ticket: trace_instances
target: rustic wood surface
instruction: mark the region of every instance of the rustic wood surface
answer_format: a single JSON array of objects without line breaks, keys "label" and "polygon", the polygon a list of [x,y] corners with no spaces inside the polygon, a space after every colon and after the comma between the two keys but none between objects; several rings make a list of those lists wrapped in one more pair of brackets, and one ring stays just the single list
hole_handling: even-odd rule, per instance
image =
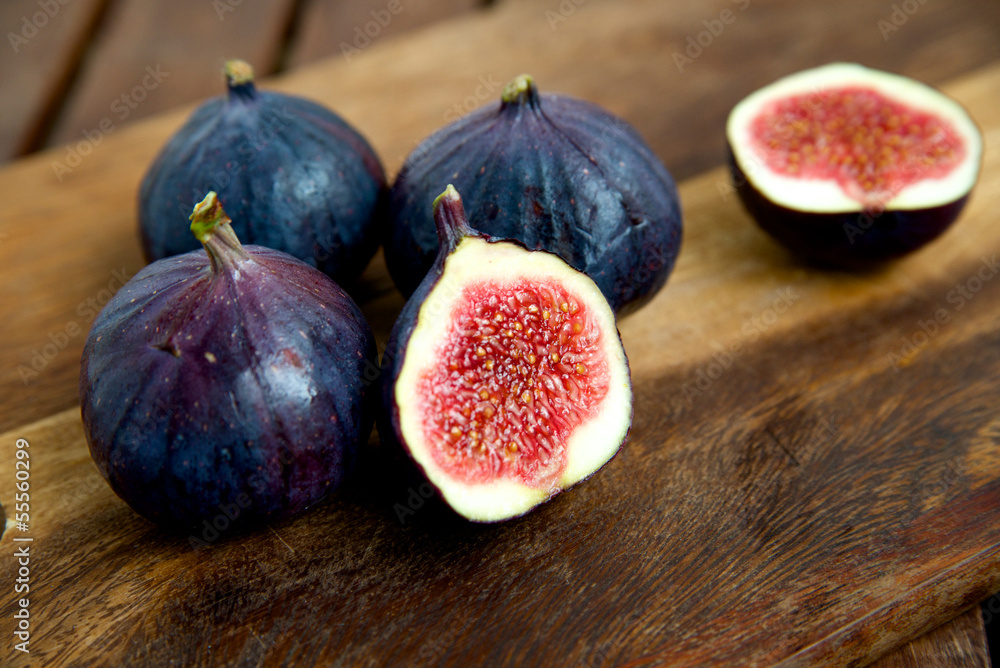
[{"label": "rustic wood surface", "polygon": [[[286,0],[268,2],[245,0],[151,2],[147,0],[76,0],[63,4],[56,0],[12,0],[0,4],[0,26],[7,27],[9,48],[0,49],[0,98],[6,103],[0,122],[0,162],[30,153],[41,147],[72,144],[95,137],[103,121],[117,129],[129,123],[220,92],[219,70],[225,58],[239,57],[250,61],[263,76],[336,54],[351,60],[353,51],[484,6],[483,0],[397,0],[389,11],[387,0]],[[133,92],[146,78],[146,66],[168,74],[152,88]],[[171,85],[156,93],[165,80]]]},{"label": "rustic wood surface", "polygon": [[259,69],[262,76],[275,71],[282,51],[283,39],[293,15],[294,3],[290,0],[255,2],[180,0],[164,3],[145,0],[119,0],[110,9],[105,21],[106,38],[96,43],[46,142],[50,147],[95,139],[93,133],[111,134],[133,115],[144,116],[154,114],[202,97],[223,94],[224,85],[220,72],[226,58],[241,57]]},{"label": "rustic wood surface", "polygon": [[397,37],[406,32],[434,24],[481,8],[487,3],[482,0],[398,0],[394,3],[387,0],[369,0],[349,2],[338,0],[304,0],[294,41],[289,46],[286,64],[293,67],[311,63],[320,58],[335,54],[348,63],[361,52],[385,40]]},{"label": "rustic wood surface", "polygon": [[[225,541],[192,555],[186,541],[160,534],[134,517],[95,479],[73,410],[3,437],[10,441],[27,433],[39,436],[38,483],[56,491],[40,498],[36,518],[42,536],[68,570],[52,586],[51,606],[39,607],[37,617],[51,630],[38,633],[50,659],[89,656],[84,648],[129,631],[131,660],[143,659],[141,645],[148,640],[150,662],[173,650],[190,657],[212,642],[218,660],[268,651],[270,656],[289,656],[290,646],[303,658],[334,652],[356,632],[350,651],[359,652],[381,632],[360,625],[354,612],[341,622],[347,629],[334,638],[290,629],[309,614],[294,592],[315,589],[321,616],[346,614],[337,597],[353,592],[354,599],[386,611],[386,591],[397,598],[388,611],[395,631],[430,629],[439,621],[417,613],[440,613],[439,593],[470,596],[465,611],[482,608],[477,581],[448,582],[448,574],[494,577],[508,569],[502,565],[519,562],[556,576],[553,586],[535,572],[503,595],[530,619],[531,599],[517,600],[514,593],[539,589],[562,615],[580,615],[578,646],[567,652],[591,663],[636,658],[638,652],[656,653],[659,641],[711,639],[734,610],[723,615],[712,606],[728,602],[738,608],[745,606],[740,597],[767,596],[754,578],[762,573],[774,584],[776,565],[788,564],[773,538],[828,527],[835,509],[866,510],[867,524],[846,534],[849,547],[875,536],[875,559],[821,551],[811,556],[821,564],[824,558],[846,560],[857,582],[873,576],[873,564],[885,563],[875,582],[880,586],[847,603],[807,577],[811,602],[847,617],[814,619],[811,611],[805,624],[790,601],[778,619],[794,621],[771,661],[797,643],[818,639],[801,657],[872,657],[952,616],[997,587],[988,526],[971,530],[942,549],[939,560],[916,564],[896,554],[895,545],[921,541],[925,534],[902,531],[922,518],[913,515],[914,497],[923,511],[953,512],[935,518],[962,527],[960,511],[981,502],[980,520],[997,508],[991,480],[997,429],[989,421],[969,425],[970,416],[982,418],[992,384],[989,354],[982,366],[970,370],[968,362],[986,351],[995,326],[988,307],[996,301],[990,285],[899,374],[885,370],[885,354],[900,348],[900,337],[912,337],[950,288],[977,269],[972,252],[997,247],[982,206],[997,185],[985,178],[962,226],[928,251],[896,266],[886,276],[823,276],[796,266],[749,225],[733,199],[721,200],[718,185],[725,175],[714,172],[682,188],[689,231],[680,265],[668,289],[652,306],[622,324],[636,370],[638,398],[654,415],[639,418],[630,448],[602,476],[516,526],[498,532],[452,525],[431,510],[400,528],[391,509],[406,491],[373,480],[316,512],[274,530],[307,556],[288,573],[267,560],[274,532]],[[707,97],[738,98],[745,91],[722,86],[715,96],[708,95],[719,68],[707,67],[705,75],[679,74],[669,61],[670,50],[683,44],[683,35],[662,38],[677,22],[690,28],[712,13],[666,18],[654,3],[630,3],[628,13],[597,2],[581,6],[552,32],[541,7],[510,3],[487,16],[465,18],[368,49],[354,63],[330,62],[283,79],[279,85],[330,103],[367,133],[393,171],[417,139],[441,124],[448,110],[474,96],[481,76],[502,81],[519,70],[533,70],[547,87],[589,97],[625,115],[646,135],[676,174],[695,169],[700,159],[693,147],[677,169],[670,160],[677,127],[662,128],[649,102],[659,99],[664,108],[678,87],[689,86]],[[93,307],[106,300],[122,275],[132,275],[141,266],[133,233],[133,195],[142,168],[184,114],[125,128],[59,182],[50,167],[58,151],[22,162],[1,173],[11,194],[0,227],[7,301],[1,338],[9,364],[3,364],[4,427],[16,427],[75,403],[74,381],[83,336],[93,317]],[[617,517],[627,535],[648,540],[651,535],[671,538],[672,547],[644,550],[623,540],[611,541],[606,567],[633,562],[648,552],[633,578],[662,577],[676,567],[685,541],[701,546],[709,534],[705,521],[679,526],[693,507],[729,517],[744,534],[770,527],[748,546],[746,534],[735,544],[744,552],[723,557],[705,554],[745,578],[720,592],[709,591],[718,572],[702,582],[656,582],[667,589],[640,590],[629,594],[637,600],[614,602],[584,590],[583,584],[622,586],[621,577],[590,578],[592,550],[585,537],[606,533],[599,519]],[[889,507],[866,505],[863,498],[835,499],[813,515],[799,514],[787,502],[809,477],[797,456],[790,472],[787,462],[775,461],[774,442],[796,453],[795,439],[810,439],[803,416],[815,417],[836,439],[818,439],[842,467],[823,474],[835,479],[837,471],[852,472],[866,454],[878,454],[863,473],[892,472],[902,489],[877,488],[872,498]],[[715,346],[739,342],[744,318],[763,317],[775,289],[790,287],[803,292],[788,314],[750,342],[738,365],[689,404],[681,390],[707,371]],[[122,578],[137,580],[143,564],[163,558],[162,586],[150,588],[146,600],[179,598],[181,609],[174,617],[140,623],[136,616],[110,618],[142,604],[120,587]],[[421,646],[413,638],[396,639],[430,664],[436,659],[458,659],[491,649],[471,628]],[[377,264],[367,273],[365,308],[382,340],[401,302]],[[954,89],[966,95],[981,125],[995,112],[981,98],[998,84],[995,70]],[[68,604],[81,585],[70,583],[81,566],[107,573],[110,607],[101,601],[102,592],[89,592],[82,606]],[[627,69],[575,44],[600,34],[612,48],[628,43],[638,62]],[[556,653],[566,647],[544,647],[543,629],[511,629],[508,622],[483,615],[522,642],[499,650],[524,658],[524,638]],[[31,365],[31,352],[52,343],[59,349],[37,376],[23,383],[16,367]],[[198,610],[215,610],[217,626],[198,620],[198,633],[185,646],[173,625],[193,620]],[[964,427],[950,423],[946,414],[932,413],[934,388],[961,408]],[[198,583],[217,577],[239,590],[229,596],[194,586],[183,592],[183,580],[194,573]],[[626,607],[618,625],[598,632],[593,611]],[[422,557],[443,558],[411,591],[403,592]],[[700,460],[702,447],[743,467],[738,481],[719,461]],[[366,537],[363,554],[354,551],[355,540],[336,546],[349,527]],[[640,489],[621,494],[648,466],[659,472]],[[407,116],[384,104],[385,89],[407,102]],[[682,601],[683,585],[707,587],[700,601]],[[223,572],[227,567],[263,578],[252,586]],[[153,535],[150,554],[137,557],[130,545]],[[910,454],[901,440],[924,433],[927,442]],[[129,573],[115,575],[99,556],[116,553],[115,570],[128,564]],[[920,12],[885,44],[916,31]],[[677,514],[651,526],[643,510]],[[737,40],[739,23],[716,44],[720,50]],[[306,577],[311,557],[327,556],[312,565],[330,579]],[[838,631],[825,634],[831,618],[855,620]],[[511,43],[532,44],[534,52],[511,55]],[[964,43],[988,56],[989,44],[971,38]],[[337,574],[335,567],[356,570],[362,583]],[[39,260],[40,239],[59,240]],[[744,493],[747,511],[722,492]],[[700,616],[708,622],[699,629],[686,628],[686,621]],[[91,620],[59,639],[75,621],[89,614]],[[263,561],[258,572],[245,562],[251,553]],[[911,406],[904,390],[924,387]],[[790,337],[796,344],[789,353],[778,347]],[[858,623],[856,603],[871,616]],[[737,415],[732,424],[719,423],[719,415]],[[69,523],[90,527],[87,539]],[[89,556],[70,565],[77,549]],[[338,552],[337,564],[326,564],[330,551]],[[285,609],[283,623],[267,615]],[[882,547],[878,536],[889,536],[892,547]],[[693,64],[709,64],[710,50]],[[0,494],[9,494],[8,481],[0,481]],[[723,540],[736,528],[719,528]],[[623,513],[621,504],[643,502]],[[979,387],[978,403],[966,394]],[[955,234],[973,235],[964,245]],[[830,359],[830,348],[847,359]],[[988,35],[989,16],[979,22]],[[804,448],[815,458],[821,448]],[[650,485],[664,483],[649,497]],[[723,117],[724,104],[712,102]]]},{"label": "rustic wood surface", "polygon": [[982,630],[983,622],[981,610],[976,606],[949,624],[944,625],[920,637],[877,661],[873,664],[874,668],[918,668],[947,666],[956,668],[978,666],[988,667],[990,664],[987,649],[982,641]]},{"label": "rustic wood surface", "polygon": [[42,9],[36,0],[11,0],[0,3],[0,25],[5,28],[6,43],[0,50],[0,97],[3,101],[3,112],[0,116],[0,163],[33,150],[41,143],[58,109],[108,0],[81,0],[66,4],[47,4],[49,10]]}]

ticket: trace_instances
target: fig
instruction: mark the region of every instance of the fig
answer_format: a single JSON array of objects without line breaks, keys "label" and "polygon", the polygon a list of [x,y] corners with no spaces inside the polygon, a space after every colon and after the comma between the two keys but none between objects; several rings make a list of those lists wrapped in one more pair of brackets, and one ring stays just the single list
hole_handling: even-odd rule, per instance
[{"label": "fig", "polygon": [[905,255],[936,238],[958,217],[979,175],[983,142],[977,127],[962,106],[938,91],[912,79],[850,63],[835,63],[791,75],[758,90],[737,104],[729,116],[726,130],[733,180],[741,201],[759,226],[792,251],[819,264],[866,265]]},{"label": "fig", "polygon": [[614,313],[594,281],[550,252],[529,249],[518,241],[492,238],[470,229],[459,194],[451,184],[432,204],[441,246],[438,258],[402,311],[392,331],[383,361],[383,400],[378,432],[388,448],[401,447],[417,470],[457,514],[475,522],[494,522],[519,516],[597,471],[616,454],[628,435],[632,417],[632,394],[629,366],[616,326]]},{"label": "fig", "polygon": [[378,248],[379,219],[385,216],[388,188],[380,160],[363,137],[335,113],[311,101],[294,96],[256,89],[251,66],[236,59],[225,64],[228,95],[207,100],[166,144],[142,180],[139,197],[139,221],[142,244],[147,262],[201,248],[189,231],[187,218],[193,206],[211,189],[234,218],[233,228],[241,241],[284,251],[319,269],[342,285],[348,285],[360,275]]},{"label": "fig", "polygon": [[638,309],[664,285],[674,265],[683,232],[677,191],[671,175],[636,130],[624,121],[593,104],[562,95],[540,94],[531,76],[521,74],[506,86],[498,103],[480,109],[447,125],[425,140],[408,156],[390,192],[389,230],[383,240],[389,273],[402,293],[410,296],[434,262],[439,250],[430,202],[450,182],[464,195],[470,218],[485,235],[517,239],[531,248],[554,252],[575,268],[591,276],[618,315]]},{"label": "fig", "polygon": [[161,525],[192,528],[220,515],[246,527],[298,513],[338,487],[350,473],[360,444],[366,441],[373,427],[376,392],[365,387],[363,371],[377,364],[377,349],[365,318],[350,297],[324,274],[287,254],[260,246],[242,246],[213,191],[193,210],[191,229],[205,249],[155,261],[138,272],[101,310],[87,338],[82,357],[80,394],[83,422],[93,461],[112,489],[138,513]]}]

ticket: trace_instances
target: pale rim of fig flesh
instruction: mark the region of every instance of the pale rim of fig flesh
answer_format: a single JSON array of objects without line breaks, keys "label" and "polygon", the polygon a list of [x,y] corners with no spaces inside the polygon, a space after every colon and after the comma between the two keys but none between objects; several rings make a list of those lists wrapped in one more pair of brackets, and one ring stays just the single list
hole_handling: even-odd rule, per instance
[{"label": "pale rim of fig flesh", "polygon": [[873,89],[887,99],[913,110],[934,116],[948,123],[962,142],[965,156],[947,175],[922,178],[891,190],[877,202],[888,210],[918,210],[947,204],[958,200],[970,192],[978,177],[982,151],[982,137],[977,127],[963,106],[936,89],[907,77],[877,70],[853,63],[834,63],[792,74],[756,91],[737,104],[729,115],[726,134],[735,162],[751,184],[774,203],[793,210],[820,213],[854,212],[864,208],[862,202],[846,193],[839,183],[831,179],[799,178],[779,174],[767,167],[765,157],[754,146],[751,133],[752,122],[772,103],[795,96],[816,95],[833,88],[855,87]]},{"label": "pale rim of fig flesh", "polygon": [[[405,359],[394,387],[394,398],[398,411],[399,429],[411,456],[447,503],[462,516],[479,522],[493,522],[519,516],[597,471],[615,455],[627,437],[632,417],[632,392],[629,368],[613,314],[601,292],[588,276],[571,268],[555,255],[540,251],[529,251],[513,243],[466,236],[446,259],[442,273],[420,308],[416,323],[406,346]],[[591,313],[601,332],[600,340],[609,373],[608,389],[598,411],[590,419],[575,427],[564,442],[566,462],[557,480],[543,487],[535,487],[507,477],[484,483],[469,483],[459,480],[436,464],[425,430],[419,386],[422,379],[439,364],[438,349],[449,329],[442,326],[463,303],[465,291],[470,286],[511,283],[517,281],[537,281],[543,284],[556,284],[577,296]]]}]

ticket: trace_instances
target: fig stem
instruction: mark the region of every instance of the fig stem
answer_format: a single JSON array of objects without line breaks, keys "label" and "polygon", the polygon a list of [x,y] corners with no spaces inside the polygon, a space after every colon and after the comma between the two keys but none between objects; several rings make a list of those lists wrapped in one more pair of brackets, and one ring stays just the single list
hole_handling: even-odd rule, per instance
[{"label": "fig stem", "polygon": [[191,231],[204,247],[209,257],[213,271],[217,273],[227,266],[231,266],[249,258],[231,226],[231,220],[218,200],[217,193],[211,190],[195,207],[190,217],[191,222]]},{"label": "fig stem", "polygon": [[438,235],[440,248],[439,253],[450,254],[464,237],[476,235],[473,229],[469,226],[460,194],[450,183],[443,193],[434,200],[433,207],[433,213]]},{"label": "fig stem", "polygon": [[252,66],[245,61],[236,59],[226,61],[223,69],[226,79],[230,100],[237,99],[252,99],[256,97],[256,89],[254,81],[254,71]]},{"label": "fig stem", "polygon": [[504,88],[501,95],[501,109],[514,105],[519,106],[524,105],[535,108],[539,107],[540,98],[532,76],[527,74],[521,74],[516,77],[507,84]]}]

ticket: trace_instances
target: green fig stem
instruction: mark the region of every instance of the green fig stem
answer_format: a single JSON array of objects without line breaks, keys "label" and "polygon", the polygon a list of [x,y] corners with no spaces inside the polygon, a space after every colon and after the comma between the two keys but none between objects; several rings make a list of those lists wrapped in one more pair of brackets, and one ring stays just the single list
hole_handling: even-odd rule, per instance
[{"label": "green fig stem", "polygon": [[218,273],[228,266],[233,266],[249,258],[231,226],[231,220],[218,200],[216,192],[211,191],[195,207],[190,217],[192,233],[203,245],[208,255],[214,273]]},{"label": "green fig stem", "polygon": [[253,67],[245,61],[236,59],[226,61],[223,69],[226,79],[230,100],[238,99],[242,100],[256,98],[256,91]]},{"label": "green fig stem", "polygon": [[454,250],[463,238],[477,234],[469,225],[465,212],[461,197],[453,185],[449,184],[443,193],[434,200],[433,207],[433,214],[439,239],[440,253],[448,254]]},{"label": "green fig stem", "polygon": [[540,97],[532,76],[527,74],[521,74],[509,82],[504,88],[501,95],[501,110],[510,106],[528,106],[534,108],[538,108],[540,103]]}]

